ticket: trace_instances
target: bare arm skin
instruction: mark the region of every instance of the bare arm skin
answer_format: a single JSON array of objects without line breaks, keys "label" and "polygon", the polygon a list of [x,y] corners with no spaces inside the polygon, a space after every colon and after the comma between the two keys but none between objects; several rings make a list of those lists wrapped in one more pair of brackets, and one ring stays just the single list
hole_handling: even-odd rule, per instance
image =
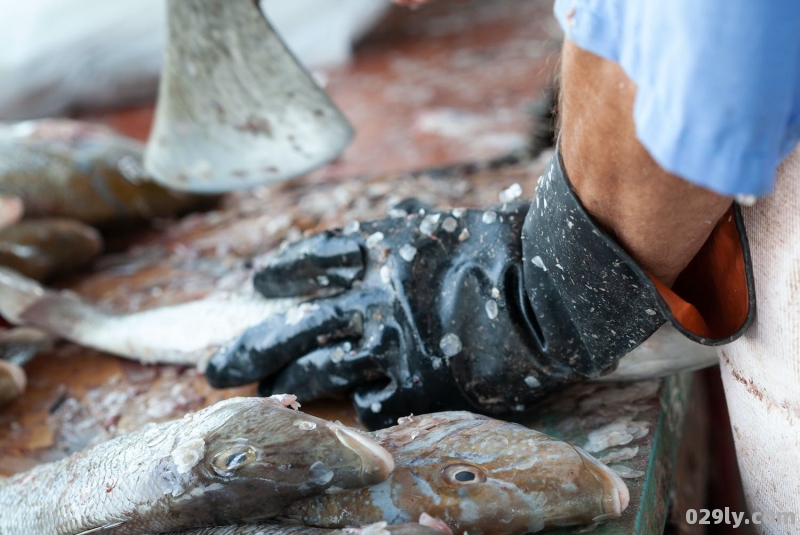
[{"label": "bare arm skin", "polygon": [[[560,110],[561,127],[560,146],[567,174],[585,207],[649,273],[670,287],[703,245],[719,220],[731,205],[732,199],[695,185],[661,168],[637,139],[633,117],[633,107],[637,85],[629,79],[618,64],[581,49],[569,40],[565,40],[562,51]],[[400,5],[417,6],[433,0],[394,0]]]},{"label": "bare arm skin", "polygon": [[669,286],[700,249],[718,221],[731,205],[733,200],[692,184],[662,169],[652,158],[636,136],[633,114],[636,86],[625,74],[619,65],[583,50],[567,39],[562,52],[560,117],[561,121],[560,147],[568,176],[586,208],[646,270]]}]

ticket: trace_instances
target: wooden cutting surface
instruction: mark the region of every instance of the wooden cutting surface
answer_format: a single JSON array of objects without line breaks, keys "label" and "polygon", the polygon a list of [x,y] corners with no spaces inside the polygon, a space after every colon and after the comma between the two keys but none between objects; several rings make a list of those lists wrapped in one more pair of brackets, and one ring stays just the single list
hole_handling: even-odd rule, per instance
[{"label": "wooden cutting surface", "polygon": [[[152,228],[109,238],[110,250],[88,271],[58,284],[114,311],[135,311],[201,298],[238,273],[246,274],[252,259],[306,233],[352,221],[382,217],[389,204],[411,195],[437,206],[481,206],[497,202],[499,192],[513,183],[521,184],[524,197],[531,197],[545,159],[490,170],[483,166],[464,166],[443,172],[428,169],[458,162],[485,162],[526,146],[532,106],[541,99],[555,67],[561,33],[552,17],[550,0],[476,0],[465,3],[443,2],[413,11],[397,8],[357,46],[351,65],[320,74],[330,94],[356,127],[357,139],[338,161],[301,179],[228,196],[213,211],[153,222]],[[233,395],[254,395],[254,387],[213,391],[195,369],[171,366],[146,366],[63,342],[53,351],[39,356],[25,366],[30,385],[24,396],[0,414],[0,474],[11,474],[63,456],[145,424],[175,418]],[[603,533],[658,533],[666,513],[666,497],[686,400],[688,377],[635,385],[578,386],[541,407],[533,426],[586,446],[590,432],[631,421],[639,432],[629,445],[617,444],[597,453],[598,457],[636,446],[636,453],[617,462],[631,470],[632,505],[623,519],[598,529]],[[146,139],[152,114],[151,106],[91,116],[137,138]],[[348,403],[321,403],[303,408],[318,415],[357,425]]]}]

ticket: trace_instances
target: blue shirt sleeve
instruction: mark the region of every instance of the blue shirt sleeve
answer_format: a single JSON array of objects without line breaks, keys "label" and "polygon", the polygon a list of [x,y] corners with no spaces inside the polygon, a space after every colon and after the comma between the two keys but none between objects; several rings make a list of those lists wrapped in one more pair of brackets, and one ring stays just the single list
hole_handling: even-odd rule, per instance
[{"label": "blue shirt sleeve", "polygon": [[638,138],[663,168],[692,182],[726,195],[764,195],[771,191],[777,166],[800,141],[800,1],[790,0],[556,0],[555,13],[567,37],[582,48],[618,63],[637,85],[634,115]]}]

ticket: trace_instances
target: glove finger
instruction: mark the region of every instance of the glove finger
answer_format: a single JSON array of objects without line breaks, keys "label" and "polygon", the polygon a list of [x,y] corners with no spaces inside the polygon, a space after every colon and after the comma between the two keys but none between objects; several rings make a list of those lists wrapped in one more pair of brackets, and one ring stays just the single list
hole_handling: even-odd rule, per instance
[{"label": "glove finger", "polygon": [[364,253],[356,236],[345,236],[332,232],[324,232],[290,245],[274,257],[265,268],[256,273],[253,284],[256,290],[266,297],[270,298],[308,295],[322,288],[347,289],[351,287],[354,281],[362,277],[365,267]]},{"label": "glove finger", "polygon": [[267,396],[277,392],[294,394],[301,403],[324,397],[345,394],[357,385],[373,381],[385,375],[373,357],[372,349],[353,352],[351,343],[345,343],[319,349],[291,363],[276,376],[262,381],[259,387],[259,394]]},{"label": "glove finger", "polygon": [[281,368],[291,361],[333,341],[360,338],[363,331],[363,318],[362,313],[347,306],[344,300],[335,298],[305,304],[285,313],[270,317],[262,323],[248,329],[237,339],[220,349],[210,360],[205,372],[208,381],[213,387],[222,388],[236,386],[260,380]]}]

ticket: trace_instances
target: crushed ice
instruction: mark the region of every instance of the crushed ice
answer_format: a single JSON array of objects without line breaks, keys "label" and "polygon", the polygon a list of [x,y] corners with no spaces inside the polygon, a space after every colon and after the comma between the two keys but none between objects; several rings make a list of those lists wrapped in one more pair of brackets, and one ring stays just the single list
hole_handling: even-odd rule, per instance
[{"label": "crushed ice", "polygon": [[360,223],[357,221],[350,221],[344,226],[343,231],[345,235],[357,233],[360,229]]},{"label": "crushed ice", "polygon": [[620,448],[611,451],[602,457],[598,458],[598,460],[606,465],[632,459],[637,455],[639,450],[638,446],[633,446],[635,447]]},{"label": "crushed ice", "polygon": [[456,230],[458,224],[455,218],[451,217],[447,217],[442,224],[442,229],[449,233],[451,233]]},{"label": "crushed ice", "polygon": [[485,305],[485,309],[489,319],[495,320],[498,315],[498,306],[495,300],[488,300]]},{"label": "crushed ice", "polygon": [[194,438],[186,441],[180,444],[171,452],[171,456],[176,466],[177,474],[184,474],[190,471],[199,461],[203,457],[205,450],[205,441],[201,438]]},{"label": "crushed ice", "polygon": [[496,212],[490,210],[485,212],[484,212],[482,216],[482,222],[486,224],[490,224],[494,223],[497,219],[497,215]]},{"label": "crushed ice", "polygon": [[294,421],[294,425],[296,425],[299,429],[304,430],[312,430],[316,428],[316,423],[310,421],[299,419]]},{"label": "crushed ice", "polygon": [[424,217],[421,223],[419,228],[422,233],[427,235],[431,235],[435,232],[439,225],[439,221],[442,215],[438,214],[431,214]]},{"label": "crushed ice", "polygon": [[525,384],[530,388],[537,388],[541,386],[541,384],[539,380],[535,377],[531,375],[527,375],[524,379]]},{"label": "crushed ice", "polygon": [[413,246],[409,244],[405,244],[399,249],[399,253],[401,258],[407,262],[411,262],[414,258],[418,250]]},{"label": "crushed ice", "polygon": [[644,476],[646,472],[639,470],[635,470],[625,466],[621,465],[612,465],[608,467],[613,470],[622,478],[629,479],[638,478]]},{"label": "crushed ice", "polygon": [[370,235],[366,240],[366,244],[368,248],[375,248],[379,247],[381,243],[384,239],[384,234],[379,231]]},{"label": "crushed ice", "polygon": [[511,202],[518,198],[522,195],[522,188],[518,183],[514,183],[506,189],[500,192],[499,199],[501,203],[506,203]]},{"label": "crushed ice", "polygon": [[632,421],[628,418],[621,418],[613,422],[587,434],[588,441],[584,447],[589,453],[596,453],[615,446],[625,445],[636,439],[642,438],[648,434],[649,430],[649,423],[638,421]]},{"label": "crushed ice", "polygon": [[452,333],[449,333],[444,335],[440,341],[439,345],[441,349],[445,356],[450,357],[457,355],[462,349],[462,345],[461,341],[458,336]]}]

